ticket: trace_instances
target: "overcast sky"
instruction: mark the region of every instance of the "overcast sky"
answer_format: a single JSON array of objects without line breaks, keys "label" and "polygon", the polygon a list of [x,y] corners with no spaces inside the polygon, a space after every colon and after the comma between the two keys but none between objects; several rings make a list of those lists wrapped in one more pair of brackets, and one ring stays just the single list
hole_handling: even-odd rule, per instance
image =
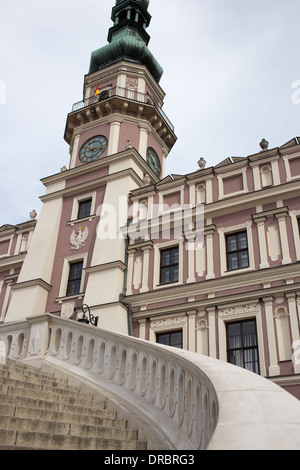
[{"label": "overcast sky", "polygon": [[[149,11],[153,18],[148,31],[151,37],[149,48],[165,71],[160,84],[166,94],[164,110],[174,125],[178,140],[168,158],[166,173],[185,174],[197,170],[197,161],[203,156],[207,161],[207,166],[213,166],[230,156],[246,156],[260,151],[259,142],[265,137],[270,143],[270,148],[281,146],[292,138],[300,135],[300,27],[300,0],[150,0]],[[0,0],[0,151],[1,175],[0,198],[0,225],[21,223],[29,219],[29,212],[35,208],[39,214],[41,207],[40,197],[45,190],[39,179],[59,172],[61,167],[69,163],[68,146],[63,139],[66,117],[74,103],[82,99],[83,77],[88,71],[91,52],[106,44],[108,30],[111,26],[111,11],[115,0],[53,0],[47,2],[40,0]]]}]

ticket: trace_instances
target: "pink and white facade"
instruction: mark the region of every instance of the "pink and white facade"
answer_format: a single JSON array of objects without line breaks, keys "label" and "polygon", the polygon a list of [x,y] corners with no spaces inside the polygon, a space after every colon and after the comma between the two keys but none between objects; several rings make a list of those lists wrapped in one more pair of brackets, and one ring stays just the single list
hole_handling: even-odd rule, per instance
[{"label": "pink and white facade", "polygon": [[[164,93],[147,65],[123,58],[104,65],[85,76],[83,100],[76,104],[67,118],[65,139],[71,147],[69,167],[42,180],[46,190],[42,197],[43,209],[37,218],[16,226],[3,225],[0,230],[0,321],[7,323],[46,313],[76,320],[83,305],[88,305],[93,316],[98,317],[98,327],[151,341],[169,344],[240,365],[271,379],[300,398],[300,360],[297,356],[300,339],[300,139],[296,138],[278,148],[263,151],[243,158],[226,159],[215,167],[204,168],[186,175],[164,176],[165,161],[176,141],[174,128],[162,110]],[[148,1],[116,1],[116,32],[122,23],[130,26],[143,16],[146,23]],[[122,10],[126,3],[127,13]]]}]

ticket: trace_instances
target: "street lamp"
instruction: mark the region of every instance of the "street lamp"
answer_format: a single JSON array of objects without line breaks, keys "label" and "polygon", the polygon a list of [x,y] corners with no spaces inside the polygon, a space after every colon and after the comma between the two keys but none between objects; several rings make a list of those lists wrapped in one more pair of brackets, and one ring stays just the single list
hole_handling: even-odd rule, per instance
[{"label": "street lamp", "polygon": [[[81,309],[83,313],[82,317],[78,318],[77,321],[78,322],[86,324],[90,324],[96,327],[97,327],[98,323],[98,318],[100,317],[95,317],[91,314],[90,309],[86,304],[84,304]],[[86,313],[88,313],[88,316],[86,316]]]}]

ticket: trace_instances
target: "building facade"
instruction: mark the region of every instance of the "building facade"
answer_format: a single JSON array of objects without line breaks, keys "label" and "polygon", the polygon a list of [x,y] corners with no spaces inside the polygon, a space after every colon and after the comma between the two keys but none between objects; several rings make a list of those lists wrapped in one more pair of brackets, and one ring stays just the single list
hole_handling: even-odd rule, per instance
[{"label": "building facade", "polygon": [[159,84],[163,70],[148,48],[149,37],[146,31],[151,19],[148,0],[117,0],[112,10],[113,25],[108,34],[108,44],[92,53],[89,72],[84,78],[84,98],[75,104],[67,117],[65,139],[70,147],[70,164],[59,173],[42,179],[46,192],[42,197],[43,207],[37,219],[32,213],[29,221],[17,226],[3,225],[0,230],[0,322],[12,322],[45,312],[75,320],[81,317],[83,304],[98,321],[98,327],[189,350],[233,363],[269,378],[300,398],[300,360],[297,356],[300,340],[300,138],[295,138],[278,148],[270,149],[264,140],[260,151],[254,155],[226,159],[217,166],[207,168],[204,161],[200,159],[198,171],[185,175],[165,175],[165,160],[176,142],[174,127],[163,111],[164,93]]}]

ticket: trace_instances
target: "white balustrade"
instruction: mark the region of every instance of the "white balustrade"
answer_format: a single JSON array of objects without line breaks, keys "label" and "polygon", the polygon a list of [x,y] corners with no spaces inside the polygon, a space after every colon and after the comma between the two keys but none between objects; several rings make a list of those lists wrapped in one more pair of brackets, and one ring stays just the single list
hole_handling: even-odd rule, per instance
[{"label": "white balustrade", "polygon": [[[118,401],[131,412],[153,427],[168,449],[187,450],[210,449],[237,449],[276,448],[276,442],[280,442],[280,449],[300,448],[300,405],[298,401],[282,389],[262,377],[218,360],[186,351],[168,347],[88,326],[58,317],[47,314],[29,318],[24,322],[3,324],[0,328],[0,341],[5,341],[7,358],[28,362],[34,365],[46,364],[78,379]],[[293,436],[287,431],[289,426],[294,430]]]}]

